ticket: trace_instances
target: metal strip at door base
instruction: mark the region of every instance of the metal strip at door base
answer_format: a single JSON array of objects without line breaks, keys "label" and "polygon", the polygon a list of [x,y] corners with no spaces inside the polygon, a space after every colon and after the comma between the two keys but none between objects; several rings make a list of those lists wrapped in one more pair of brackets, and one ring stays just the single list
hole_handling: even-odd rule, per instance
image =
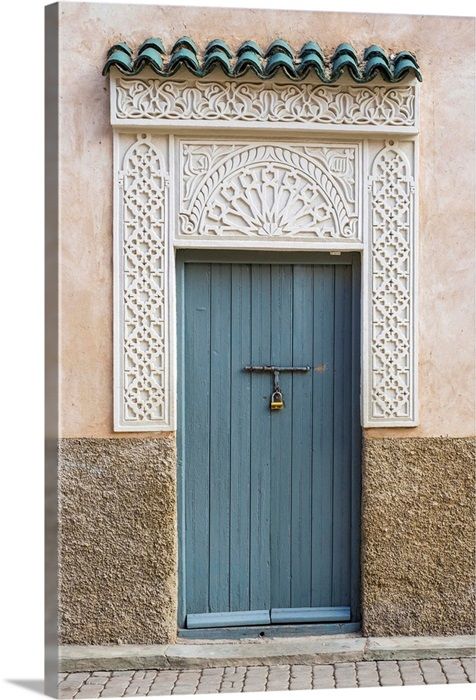
[{"label": "metal strip at door base", "polygon": [[270,610],[256,610],[254,611],[240,611],[217,613],[188,614],[186,620],[187,629],[222,627],[229,627],[259,625],[270,625]]},{"label": "metal strip at door base", "polygon": [[271,609],[271,624],[290,624],[320,622],[347,622],[351,620],[351,611],[350,607],[305,607],[301,608],[275,608]]},{"label": "metal strip at door base", "polygon": [[304,608],[274,608],[270,610],[241,611],[214,613],[188,614],[186,622],[188,629],[199,629],[225,627],[256,626],[275,624],[287,624],[337,622],[348,622],[351,618],[351,612],[350,607],[332,607]]}]

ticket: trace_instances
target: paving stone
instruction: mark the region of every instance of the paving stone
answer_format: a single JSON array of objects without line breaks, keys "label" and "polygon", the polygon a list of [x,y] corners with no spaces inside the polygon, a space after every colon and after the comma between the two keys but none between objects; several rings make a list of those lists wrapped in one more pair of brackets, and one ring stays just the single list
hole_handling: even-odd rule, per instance
[{"label": "paving stone", "polygon": [[289,689],[290,679],[290,666],[286,665],[281,665],[277,666],[271,666],[269,672],[267,684],[267,691],[276,690],[280,690]]},{"label": "paving stone", "polygon": [[365,661],[361,662],[357,662],[356,664],[357,682],[359,687],[375,687],[379,686],[379,677],[376,662],[372,661]]},{"label": "paving stone", "polygon": [[243,690],[249,692],[258,692],[266,690],[269,670],[269,667],[250,667],[247,671]]},{"label": "paving stone", "polygon": [[169,682],[155,681],[151,686],[149,692],[155,691],[170,692],[171,692],[174,686],[174,682]]},{"label": "paving stone", "polygon": [[171,695],[171,689],[162,688],[152,686],[154,687],[151,687],[147,695],[147,697],[153,697],[158,696]]},{"label": "paving stone", "polygon": [[398,662],[400,672],[404,685],[424,685],[425,681],[418,661],[414,660],[405,660]]},{"label": "paving stone", "polygon": [[203,682],[200,682],[197,688],[196,693],[202,693],[219,692],[220,687],[221,683],[221,676],[216,678],[212,678],[207,680]]},{"label": "paving stone", "polygon": [[69,688],[59,688],[58,691],[58,697],[62,699],[71,699],[78,692],[78,688],[73,689]]},{"label": "paving stone", "polygon": [[68,681],[75,682],[77,681],[80,684],[84,683],[85,680],[90,677],[91,674],[88,672],[73,672],[69,674],[68,675]]},{"label": "paving stone", "polygon": [[102,690],[104,689],[104,685],[83,685],[78,694],[75,696],[75,700],[84,700],[92,698],[99,698]]},{"label": "paving stone", "polygon": [[396,661],[377,661],[377,665],[380,683],[381,686],[401,686],[403,684],[398,665]]},{"label": "paving stone", "polygon": [[476,659],[473,657],[465,657],[460,659],[460,660],[470,682],[474,683],[476,674]]},{"label": "paving stone", "polygon": [[66,680],[59,683],[58,689],[63,692],[73,694],[77,693],[79,689],[83,684],[81,683],[72,683],[68,680]]},{"label": "paving stone", "polygon": [[124,691],[123,690],[119,690],[115,688],[110,688],[106,687],[101,693],[100,697],[114,698],[123,697],[124,695]]},{"label": "paving stone", "polygon": [[135,697],[169,695],[186,695],[225,692],[253,692],[334,688],[367,687],[399,685],[413,685],[475,682],[475,659],[471,657],[420,660],[398,660],[343,662],[335,664],[316,664],[312,667],[304,664],[264,666],[244,666],[178,670],[170,669],[158,670],[77,672],[58,674],[58,696],[65,699],[84,700],[91,698]]},{"label": "paving stone", "polygon": [[126,677],[112,677],[107,680],[107,685],[110,686],[122,686],[127,687],[130,683],[131,681],[132,680]]},{"label": "paving stone", "polygon": [[467,683],[468,681],[465,671],[459,659],[440,659],[440,663],[442,667],[444,675],[446,676],[448,683]]},{"label": "paving stone", "polygon": [[245,682],[243,689],[244,692],[265,692],[267,688],[266,681],[254,680]]},{"label": "paving stone", "polygon": [[171,694],[176,695],[184,694],[191,695],[195,693],[195,686],[192,687],[188,686],[177,686],[173,689]]},{"label": "paving stone", "polygon": [[124,696],[126,697],[138,695],[142,695],[143,696],[147,694],[150,688],[151,683],[146,681],[141,680],[136,683],[132,682],[127,688],[124,692]]},{"label": "paving stone", "polygon": [[207,668],[203,669],[202,673],[202,677],[222,677],[225,671],[224,667],[220,667],[216,668]]},{"label": "paving stone", "polygon": [[353,663],[343,663],[335,665],[335,679],[337,688],[345,688],[358,687],[357,680],[355,664]]},{"label": "paving stone", "polygon": [[111,673],[112,678],[127,678],[132,679],[134,675],[135,671],[126,671],[123,670],[119,671],[112,671],[112,675]]},{"label": "paving stone", "polygon": [[304,665],[298,665],[296,664],[291,666],[290,681],[290,685],[289,683],[290,690],[303,690],[312,688],[312,667]]},{"label": "paving stone", "polygon": [[440,664],[438,660],[432,659],[427,660],[421,660],[420,665],[426,684],[443,684],[447,683],[447,681]]},{"label": "paving stone", "polygon": [[220,688],[220,692],[238,692],[242,690],[246,673],[246,667],[230,667],[224,669],[223,679]]},{"label": "paving stone", "polygon": [[312,687],[315,689],[322,689],[333,688],[335,687],[334,668],[332,665],[314,665],[313,668],[313,683]]},{"label": "paving stone", "polygon": [[106,677],[97,677],[93,675],[92,675],[85,681],[85,685],[103,685],[107,682],[108,678]]}]

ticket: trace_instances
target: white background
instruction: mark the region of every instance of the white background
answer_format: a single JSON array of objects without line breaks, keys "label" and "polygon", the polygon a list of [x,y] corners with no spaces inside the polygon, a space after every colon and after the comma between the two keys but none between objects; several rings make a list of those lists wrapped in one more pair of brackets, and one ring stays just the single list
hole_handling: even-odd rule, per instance
[{"label": "white background", "polygon": [[[0,423],[2,430],[0,465],[3,484],[1,490],[1,599],[0,698],[6,700],[38,696],[43,670],[43,302],[43,50],[44,5],[41,0],[15,0],[2,4],[1,61],[1,93],[2,146],[0,158],[1,198],[0,230],[1,242],[0,265],[1,305]],[[150,2],[143,0],[143,4],[166,4],[204,6],[258,7],[276,9],[378,12],[388,10],[414,14],[469,15],[470,3],[464,0],[441,1],[399,0],[398,4],[381,1],[347,0],[249,0],[245,2],[225,0]],[[461,685],[357,690],[319,691],[320,698],[360,698],[369,696],[381,700],[389,698],[409,698],[417,692],[419,698],[468,697],[475,687]],[[441,36],[441,60],[445,60],[445,40]],[[293,699],[315,691],[293,691]],[[263,694],[246,694],[247,700],[253,695],[263,700]],[[266,694],[282,698],[282,693]],[[352,36],[341,39],[352,41]]]}]

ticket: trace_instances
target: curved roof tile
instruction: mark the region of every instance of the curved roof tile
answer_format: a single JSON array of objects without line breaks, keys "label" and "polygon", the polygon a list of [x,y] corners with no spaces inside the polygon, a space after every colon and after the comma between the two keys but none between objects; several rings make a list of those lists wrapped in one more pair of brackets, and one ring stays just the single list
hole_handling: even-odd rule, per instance
[{"label": "curved roof tile", "polygon": [[274,40],[264,53],[256,41],[250,40],[243,42],[236,52],[232,51],[226,42],[220,39],[210,41],[202,54],[191,37],[182,37],[177,40],[168,55],[161,39],[157,37],[150,37],[143,42],[135,57],[126,42],[119,42],[110,47],[103,70],[105,76],[113,66],[126,75],[136,75],[147,66],[164,78],[174,75],[183,65],[196,77],[204,77],[218,67],[229,77],[237,77],[252,72],[261,79],[270,79],[281,71],[291,80],[302,80],[313,72],[323,83],[334,83],[343,75],[349,75],[356,83],[366,83],[378,76],[389,82],[397,82],[409,76],[422,80],[422,76],[415,56],[410,51],[401,51],[390,57],[383,48],[374,44],[365,49],[361,58],[351,44],[345,42],[338,45],[327,62],[319,44],[312,40],[306,41],[296,53],[288,42],[281,38]]}]

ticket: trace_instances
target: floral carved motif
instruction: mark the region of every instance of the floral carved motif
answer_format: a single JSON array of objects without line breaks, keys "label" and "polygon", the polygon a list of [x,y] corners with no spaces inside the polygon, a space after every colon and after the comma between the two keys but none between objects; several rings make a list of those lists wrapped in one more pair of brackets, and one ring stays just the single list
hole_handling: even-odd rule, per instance
[{"label": "floral carved motif", "polygon": [[260,83],[230,81],[214,82],[200,80],[190,81],[150,79],[146,80],[119,78],[116,84],[115,115],[118,120],[139,119],[150,120],[159,118],[163,120],[211,120],[257,122],[286,122],[370,126],[401,126],[410,127],[415,125],[415,89],[414,85],[398,86],[330,86],[307,83],[293,84],[274,84],[270,86]]},{"label": "floral carved motif", "polygon": [[180,219],[179,237],[255,238],[310,239],[358,239],[358,167],[359,153],[356,144],[338,147],[286,145],[282,144],[182,143],[180,153],[181,190],[179,215]]},{"label": "floral carved motif", "polygon": [[371,420],[411,420],[413,416],[413,376],[414,372],[413,335],[413,212],[414,182],[407,157],[395,146],[388,145],[375,156],[370,179],[371,205],[370,336],[370,351],[371,363],[370,372]]},{"label": "floral carved motif", "polygon": [[167,331],[165,321],[164,289],[166,285],[165,268],[166,177],[161,156],[147,135],[140,135],[124,156],[123,167],[119,175],[122,203],[122,268],[120,286],[122,312],[121,316],[120,375],[119,380],[122,386],[121,428],[127,427],[130,423],[136,428],[152,423],[158,425],[167,423],[167,387],[168,383],[166,357]]}]

